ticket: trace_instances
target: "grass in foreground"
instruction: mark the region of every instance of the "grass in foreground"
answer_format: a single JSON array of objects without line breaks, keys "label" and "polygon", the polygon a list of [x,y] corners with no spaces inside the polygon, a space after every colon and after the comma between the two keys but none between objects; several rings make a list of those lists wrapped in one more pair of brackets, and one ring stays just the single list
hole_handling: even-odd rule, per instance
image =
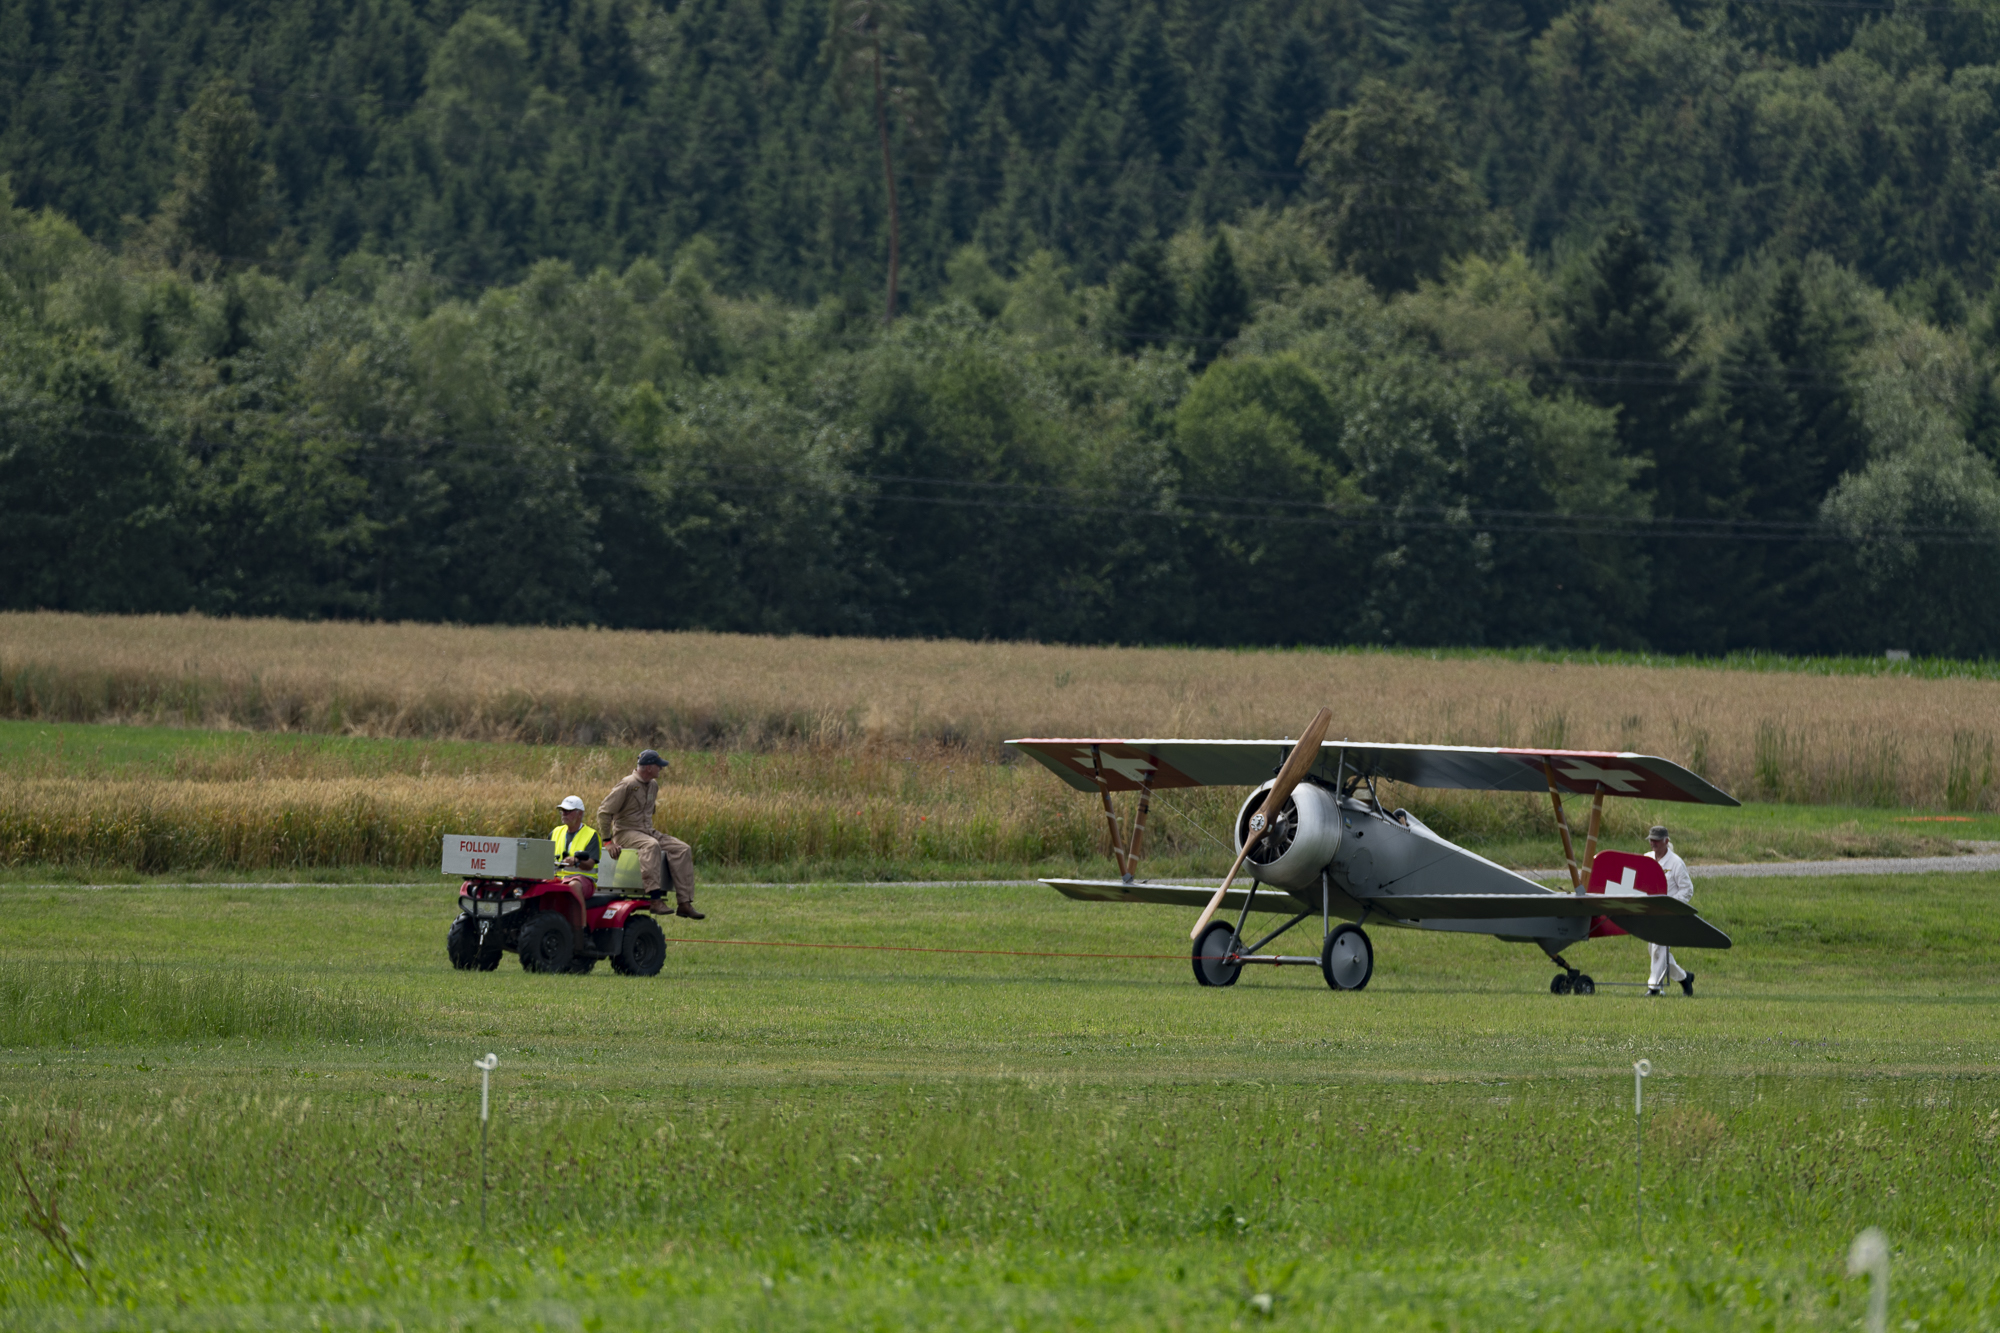
[{"label": "grass in foreground", "polygon": [[[713,888],[706,924],[675,923],[672,936],[1165,955],[1116,960],[676,945],[660,979],[451,973],[441,958],[449,888],[1,890],[0,974],[70,953],[68,922],[90,915],[93,953],[170,958],[161,968],[332,994],[352,988],[406,1015],[404,1035],[345,1043],[303,1035],[156,1040],[131,1031],[0,1051],[0,1143],[41,1187],[60,1179],[63,1213],[89,1248],[89,1287],[25,1226],[0,1237],[0,1322],[11,1328],[557,1327],[1211,1327],[1372,1323],[1391,1328],[1852,1328],[1864,1291],[1840,1267],[1855,1230],[1882,1224],[1898,1247],[1895,1318],[1927,1329],[1992,1327],[2000,1266],[1989,1245],[2000,1112],[2000,924],[1987,911],[1989,875],[1704,885],[1699,902],[1739,947],[1691,957],[1699,999],[1551,998],[1537,952],[1486,940],[1377,929],[1378,975],[1365,993],[1332,995],[1311,971],[1251,972],[1232,990],[1201,990],[1187,977],[1184,912],[1072,904],[1038,888]],[[490,1234],[477,1231],[476,1054],[499,1051]],[[1652,1058],[1645,1244],[1632,1238],[1630,1060]],[[1599,981],[1637,980],[1645,956],[1630,939],[1583,946]]]},{"label": "grass in foreground", "polygon": [[330,993],[278,979],[203,966],[184,970],[136,960],[122,963],[14,961],[0,975],[0,1047],[33,1047],[114,1042],[232,1039],[348,1041],[399,1035],[408,1029],[407,1015],[344,987]]},{"label": "grass in foreground", "polygon": [[[545,836],[557,798],[575,790],[591,805],[628,769],[630,755],[605,749],[475,742],[427,742],[0,721],[0,876],[100,880],[132,875],[249,874],[277,880],[352,878],[352,866],[385,867],[421,878],[433,869],[444,832]],[[1110,873],[1106,836],[1098,807],[1032,763],[974,762],[962,751],[898,752],[883,749],[734,754],[675,752],[662,799],[661,824],[693,844],[704,876],[722,880],[909,880],[1014,878]],[[1650,823],[1670,822],[1683,855],[1698,862],[1953,854],[1963,841],[2000,841],[2000,815],[1764,803],[1729,809],[1608,802],[1604,845],[1639,851]],[[1441,832],[1509,866],[1557,866],[1561,853],[1546,799],[1389,788],[1386,799],[1408,805]],[[1212,789],[1159,794],[1148,833],[1148,873],[1160,878],[1220,876],[1231,858],[1222,836],[1244,792]],[[1571,803],[1580,840],[1584,810]]]},{"label": "grass in foreground", "polygon": [[[299,1091],[236,1100],[183,1091],[165,1116],[139,1098],[97,1107],[71,1148],[72,1207],[118,1218],[85,1231],[98,1298],[57,1265],[12,1265],[12,1327],[90,1322],[92,1307],[137,1305],[151,1327],[306,1326],[852,1326],[1228,1326],[1264,1313],[1294,1328],[1352,1321],[1357,1282],[1389,1327],[1632,1327],[1729,1327],[1782,1309],[1787,1326],[1847,1326],[1862,1295],[1832,1261],[1860,1225],[1885,1225],[1901,1247],[1900,1309],[1934,1327],[1974,1327],[1987,1312],[1991,1262],[1959,1249],[1992,1225],[1992,1202],[1965,1185],[1991,1167],[1991,1083],[1694,1079],[1660,1097],[1652,1131],[1651,1247],[1635,1237],[1630,1128],[1610,1079],[1382,1086],[1137,1088],[1112,1097],[1030,1084],[686,1091],[603,1107],[511,1105],[502,1122],[490,1241],[477,1238],[477,1141],[459,1110],[393,1097],[331,1114]],[[71,1128],[58,1114],[29,1127],[38,1148]],[[172,1240],[188,1227],[227,1246]]]}]

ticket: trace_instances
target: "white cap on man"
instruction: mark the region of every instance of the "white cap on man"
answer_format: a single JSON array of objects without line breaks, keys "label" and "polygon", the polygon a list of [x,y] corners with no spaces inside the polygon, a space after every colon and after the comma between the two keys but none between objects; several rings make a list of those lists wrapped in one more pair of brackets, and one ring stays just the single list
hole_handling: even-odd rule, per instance
[{"label": "white cap on man", "polygon": [[574,811],[581,812],[585,810],[585,805],[578,795],[568,795],[559,804],[558,809],[564,811]]}]

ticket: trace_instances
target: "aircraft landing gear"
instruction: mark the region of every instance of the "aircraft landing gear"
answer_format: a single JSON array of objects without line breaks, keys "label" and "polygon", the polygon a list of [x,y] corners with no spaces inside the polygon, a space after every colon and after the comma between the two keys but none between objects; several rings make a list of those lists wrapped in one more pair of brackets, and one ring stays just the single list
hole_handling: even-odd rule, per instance
[{"label": "aircraft landing gear", "polygon": [[1234,927],[1225,922],[1214,922],[1207,928],[1193,946],[1192,961],[1195,978],[1203,987],[1227,987],[1235,984],[1241,973],[1242,964],[1239,960],[1243,950]]},{"label": "aircraft landing gear", "polygon": [[1595,984],[1593,979],[1569,964],[1552,941],[1538,941],[1551,961],[1562,970],[1550,983],[1550,994],[1559,996],[1575,994],[1587,996],[1595,994]]},{"label": "aircraft landing gear", "polygon": [[1550,983],[1550,992],[1554,995],[1594,995],[1595,991],[1594,979],[1572,967],[1555,976]]},{"label": "aircraft landing gear", "polygon": [[1324,941],[1321,958],[1322,973],[1329,987],[1338,990],[1359,990],[1365,988],[1372,976],[1373,962],[1372,945],[1364,931],[1355,924],[1344,924],[1331,932]]}]

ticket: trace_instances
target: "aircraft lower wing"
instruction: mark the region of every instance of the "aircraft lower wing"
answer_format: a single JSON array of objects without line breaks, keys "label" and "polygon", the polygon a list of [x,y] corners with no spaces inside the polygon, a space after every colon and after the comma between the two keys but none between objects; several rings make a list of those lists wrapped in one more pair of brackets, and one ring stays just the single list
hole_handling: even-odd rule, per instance
[{"label": "aircraft lower wing", "polygon": [[1697,915],[1670,917],[1617,917],[1617,924],[1630,934],[1647,942],[1677,948],[1729,949],[1733,941],[1724,933]]},{"label": "aircraft lower wing", "polygon": [[1647,942],[1682,948],[1729,949],[1733,943],[1726,934],[1697,915],[1692,905],[1665,895],[1571,894],[1557,892],[1546,896],[1506,894],[1477,895],[1379,896],[1365,900],[1367,905],[1401,919],[1473,921],[1535,917],[1608,917],[1628,933]]},{"label": "aircraft lower wing", "polygon": [[1626,927],[1631,917],[1678,917],[1695,915],[1692,905],[1664,895],[1579,895],[1561,892],[1542,894],[1470,894],[1380,895],[1361,900],[1387,914],[1412,921],[1433,918],[1469,919],[1510,918],[1525,916],[1610,916]]},{"label": "aircraft lower wing", "polygon": [[[1070,898],[1081,901],[1147,903],[1189,907],[1198,911],[1206,907],[1214,893],[1214,888],[1154,883],[1139,881],[1129,884],[1119,880],[1097,881],[1092,880],[1048,879],[1041,882]],[[1256,911],[1293,914],[1317,909],[1280,890],[1259,886],[1252,909]],[[1241,911],[1248,895],[1248,886],[1233,887],[1225,897],[1221,912]]]},{"label": "aircraft lower wing", "polygon": [[[1740,803],[1683,766],[1661,757],[1630,753],[1326,741],[1311,772],[1328,783],[1341,774],[1370,776],[1422,788],[1546,792],[1551,778],[1565,794],[1590,796],[1601,788],[1605,794],[1653,800],[1734,806]],[[1042,763],[1075,789],[1119,791],[1219,785],[1254,786],[1273,776],[1293,746],[1288,740],[1189,740],[1020,738],[1006,743]]]},{"label": "aircraft lower wing", "polygon": [[[1548,892],[1511,894],[1443,894],[1387,896],[1342,900],[1398,921],[1513,921],[1525,918],[1610,917],[1635,938],[1681,948],[1730,948],[1730,937],[1698,916],[1691,904],[1663,895],[1577,894]],[[1215,891],[1211,888],[1140,881],[1049,879],[1041,882],[1078,901],[1147,903],[1204,909]],[[1317,905],[1300,900],[1286,891],[1259,886],[1251,911],[1291,914],[1316,911]],[[1220,910],[1240,912],[1249,896],[1248,887],[1232,887]]]}]

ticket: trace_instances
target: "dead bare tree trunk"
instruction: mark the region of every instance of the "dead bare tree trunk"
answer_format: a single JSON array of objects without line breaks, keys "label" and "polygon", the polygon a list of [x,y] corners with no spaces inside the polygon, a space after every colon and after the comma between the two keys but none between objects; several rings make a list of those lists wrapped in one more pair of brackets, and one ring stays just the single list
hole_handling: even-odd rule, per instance
[{"label": "dead bare tree trunk", "polygon": [[892,324],[896,311],[899,261],[899,210],[887,120],[882,64],[881,38],[878,30],[873,36],[873,69],[874,97],[888,205],[889,237],[885,327]]},{"label": "dead bare tree trunk", "polygon": [[896,146],[891,139],[890,110],[901,119],[903,157],[909,170],[921,170],[941,116],[941,101],[928,69],[928,45],[921,33],[911,30],[905,0],[832,0],[833,23],[827,37],[826,56],[833,66],[842,107],[852,110],[864,87],[871,88],[888,211],[888,255],[884,318],[885,329],[896,319],[900,277],[901,219],[896,174]]}]

